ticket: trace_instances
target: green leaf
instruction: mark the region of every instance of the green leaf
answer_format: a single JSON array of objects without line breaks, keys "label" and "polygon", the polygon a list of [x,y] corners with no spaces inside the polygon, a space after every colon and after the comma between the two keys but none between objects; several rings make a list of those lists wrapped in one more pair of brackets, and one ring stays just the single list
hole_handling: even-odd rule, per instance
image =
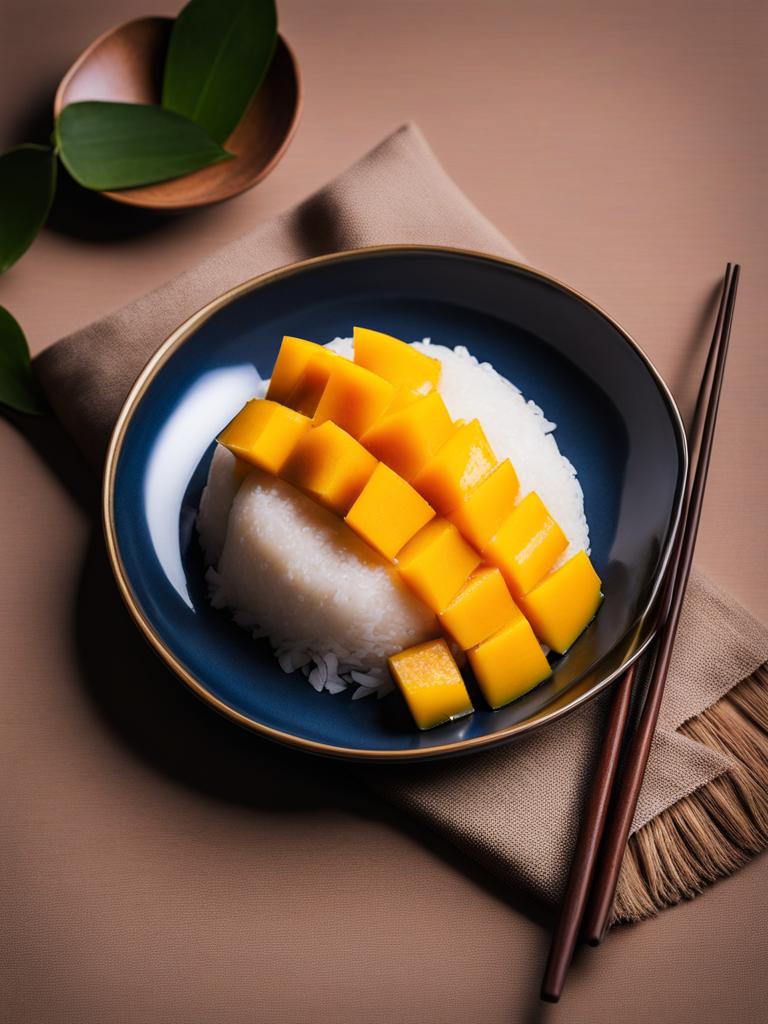
[{"label": "green leaf", "polygon": [[56,173],[55,153],[49,147],[30,144],[19,146],[0,156],[0,274],[6,270],[19,259],[31,244],[47,218],[55,191]]},{"label": "green leaf", "polygon": [[190,0],[174,21],[165,67],[162,100],[164,106],[200,124],[214,140],[222,144],[233,131],[265,77],[273,56],[277,40],[277,17],[274,0]]},{"label": "green leaf", "polygon": [[29,352],[25,336],[19,324],[5,308],[0,305],[0,402],[16,410],[32,414],[45,414],[47,408],[32,375]]},{"label": "green leaf", "polygon": [[232,156],[209,138],[200,126],[176,114],[153,105],[87,101],[67,105],[56,120],[56,139],[62,161],[71,175],[79,184],[94,190],[112,190],[148,184],[181,176]]}]

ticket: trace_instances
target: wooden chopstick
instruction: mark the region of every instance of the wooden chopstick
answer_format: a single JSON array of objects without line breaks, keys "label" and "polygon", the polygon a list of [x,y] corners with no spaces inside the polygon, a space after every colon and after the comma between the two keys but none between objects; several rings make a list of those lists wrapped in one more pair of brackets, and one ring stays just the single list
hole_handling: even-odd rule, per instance
[{"label": "wooden chopstick", "polygon": [[637,662],[617,681],[604,738],[573,855],[571,869],[553,935],[541,989],[541,999],[556,1003],[561,995],[579,934],[606,820],[631,704]]},{"label": "wooden chopstick", "polygon": [[[636,663],[620,679],[617,683],[593,784],[585,809],[572,861],[572,865],[553,936],[541,990],[542,999],[557,1003],[562,992],[582,923],[608,814],[610,799],[616,776],[629,715],[636,672]],[[690,434],[692,442],[697,435],[707,390],[706,385],[719,353],[725,315],[731,267],[727,265],[716,323],[699,391]],[[684,528],[682,523],[668,571],[668,582],[659,621],[666,619],[671,607],[676,573]],[[690,504],[686,503],[683,513],[684,520]],[[609,904],[609,912],[613,899],[612,894]]]},{"label": "wooden chopstick", "polygon": [[680,543],[679,557],[671,589],[669,611],[661,627],[656,646],[656,657],[637,728],[631,740],[610,819],[607,824],[594,883],[584,919],[584,935],[589,944],[597,945],[602,941],[609,922],[619,875],[655,731],[694,553],[711,455],[728,350],[735,302],[741,267],[728,265],[724,285],[725,303],[720,325],[718,349],[694,477],[686,510],[686,517]]}]

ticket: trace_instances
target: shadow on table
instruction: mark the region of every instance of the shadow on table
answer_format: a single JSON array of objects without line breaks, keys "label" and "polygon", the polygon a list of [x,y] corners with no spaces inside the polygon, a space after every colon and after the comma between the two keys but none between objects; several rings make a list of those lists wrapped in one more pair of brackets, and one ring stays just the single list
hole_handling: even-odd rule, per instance
[{"label": "shadow on table", "polygon": [[82,679],[95,708],[119,741],[161,773],[188,787],[216,799],[263,810],[316,810],[323,807],[337,807],[397,826],[499,898],[537,920],[546,921],[546,912],[538,903],[502,884],[446,841],[374,796],[367,786],[364,767],[317,758],[267,742],[215,713],[176,679],[139,634],[122,601],[112,575],[100,533],[93,532],[82,571],[73,626]]},{"label": "shadow on table", "polygon": [[[118,204],[79,186],[59,163],[57,170],[56,195],[44,229],[75,237],[81,241],[116,241],[152,233],[172,225],[179,218]],[[29,143],[48,144],[53,128],[53,99],[58,83],[58,78],[42,84],[29,104],[17,112],[14,123],[6,127],[6,135],[14,140],[14,144]]]}]

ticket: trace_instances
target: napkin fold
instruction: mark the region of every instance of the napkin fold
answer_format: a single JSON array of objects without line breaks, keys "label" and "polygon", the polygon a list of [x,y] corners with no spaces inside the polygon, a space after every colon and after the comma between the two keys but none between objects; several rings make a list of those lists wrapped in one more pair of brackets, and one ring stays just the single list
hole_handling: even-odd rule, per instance
[{"label": "napkin fold", "polygon": [[[733,871],[768,842],[768,630],[702,574],[694,571],[689,587],[662,711],[623,869],[614,912],[616,919],[637,920],[698,892],[715,878]],[[101,464],[112,427],[131,386],[146,361],[177,325],[214,297],[256,275],[311,256],[368,245],[407,242],[453,245],[522,260],[519,253],[468,200],[443,170],[416,126],[406,124],[311,198],[258,227],[193,268],[118,311],[64,338],[34,360],[38,378],[56,415],[95,467]],[[555,901],[563,888],[609,697],[605,694],[570,715],[505,747],[450,762],[363,769],[365,779],[378,793],[439,832],[501,878],[548,902]]]}]

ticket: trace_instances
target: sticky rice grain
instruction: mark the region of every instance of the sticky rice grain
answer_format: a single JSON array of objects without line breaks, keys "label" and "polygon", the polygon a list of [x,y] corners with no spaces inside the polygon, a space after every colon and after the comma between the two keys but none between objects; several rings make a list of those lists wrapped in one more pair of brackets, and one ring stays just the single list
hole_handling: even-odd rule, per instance
[{"label": "sticky rice grain", "polygon": [[209,575],[214,605],[233,609],[238,622],[270,640],[284,668],[307,668],[312,685],[333,690],[344,686],[343,675],[360,670],[378,680],[386,680],[386,659],[391,653],[439,634],[436,617],[403,585],[392,566],[379,557],[337,517],[283,481],[254,469],[240,486],[227,520],[226,539],[217,570]]}]

